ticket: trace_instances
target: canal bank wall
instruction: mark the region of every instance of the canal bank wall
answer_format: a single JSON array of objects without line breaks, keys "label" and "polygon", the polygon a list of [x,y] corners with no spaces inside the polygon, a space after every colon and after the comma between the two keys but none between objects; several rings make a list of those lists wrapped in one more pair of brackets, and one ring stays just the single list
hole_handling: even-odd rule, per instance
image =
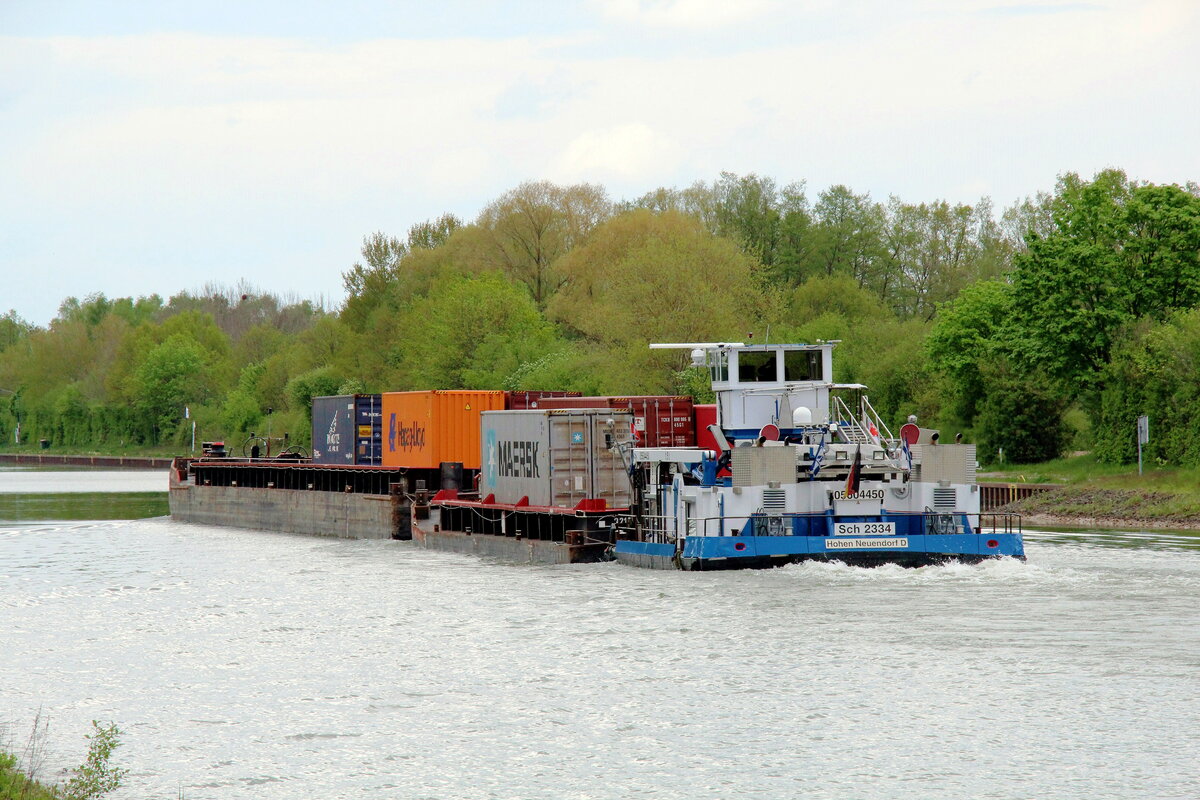
[{"label": "canal bank wall", "polygon": [[169,469],[172,459],[165,458],[134,456],[67,455],[34,453],[26,454],[8,454],[0,453],[0,464],[7,464],[29,466],[61,466],[92,467],[110,469]]}]

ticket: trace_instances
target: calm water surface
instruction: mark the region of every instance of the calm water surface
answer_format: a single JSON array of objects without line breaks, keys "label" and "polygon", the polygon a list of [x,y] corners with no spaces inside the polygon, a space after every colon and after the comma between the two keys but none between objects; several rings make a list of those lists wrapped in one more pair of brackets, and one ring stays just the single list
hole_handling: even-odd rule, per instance
[{"label": "calm water surface", "polygon": [[688,574],[644,571],[621,566],[529,567],[428,552],[403,542],[345,541],[181,524],[161,519],[0,524],[0,716],[21,736],[39,709],[51,719],[49,747],[57,765],[79,761],[90,719],[115,720],[126,732],[117,760],[132,771],[118,798],[407,798],[1196,798],[1200,789],[1200,539],[1184,534],[1028,534],[1028,561],[906,570],[803,565],[762,572]]}]

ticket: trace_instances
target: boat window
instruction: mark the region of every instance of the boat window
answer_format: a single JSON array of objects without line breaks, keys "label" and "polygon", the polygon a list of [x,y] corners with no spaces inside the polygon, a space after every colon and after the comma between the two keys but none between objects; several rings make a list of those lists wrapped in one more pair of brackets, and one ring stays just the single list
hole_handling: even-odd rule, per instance
[{"label": "boat window", "polygon": [[821,350],[795,350],[784,352],[785,381],[818,381],[823,380]]},{"label": "boat window", "polygon": [[725,382],[729,380],[728,371],[728,355],[725,351],[721,350],[714,353],[710,353],[710,369],[711,377],[714,382],[718,381]]},{"label": "boat window", "polygon": [[743,351],[739,353],[738,376],[740,382],[769,382],[778,381],[776,351]]}]

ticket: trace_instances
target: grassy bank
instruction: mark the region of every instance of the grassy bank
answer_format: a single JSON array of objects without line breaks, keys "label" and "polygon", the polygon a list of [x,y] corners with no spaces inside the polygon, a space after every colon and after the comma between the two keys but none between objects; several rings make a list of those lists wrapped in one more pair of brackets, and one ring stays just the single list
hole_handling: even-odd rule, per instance
[{"label": "grassy bank", "polygon": [[15,755],[8,753],[0,752],[0,800],[60,800],[61,796],[54,787],[49,786],[29,776],[18,767],[18,761]]},{"label": "grassy bank", "polygon": [[42,762],[47,729],[45,719],[39,714],[34,724],[32,733],[21,757],[6,750],[0,750],[0,800],[98,800],[118,788],[128,771],[111,764],[112,753],[120,746],[120,729],[114,724],[102,724],[92,721],[92,733],[86,736],[89,742],[85,761],[71,770],[66,782],[49,784],[39,777],[39,766]]},{"label": "grassy bank", "polygon": [[1147,466],[1140,476],[1136,466],[1101,464],[1089,454],[1033,465],[1012,466],[1001,471],[981,473],[979,481],[1062,484],[1061,488],[1034,495],[1008,507],[1027,516],[1027,521],[1035,523],[1088,525],[1099,523],[1114,527],[1159,527],[1192,528],[1200,527],[1200,469],[1173,468],[1159,465]]}]

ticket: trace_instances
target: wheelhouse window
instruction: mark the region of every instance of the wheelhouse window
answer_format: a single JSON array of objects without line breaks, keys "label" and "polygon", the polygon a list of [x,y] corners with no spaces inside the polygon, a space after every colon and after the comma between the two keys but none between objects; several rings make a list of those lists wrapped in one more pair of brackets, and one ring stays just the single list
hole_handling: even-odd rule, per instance
[{"label": "wheelhouse window", "polygon": [[723,350],[710,354],[710,369],[712,380],[716,382],[726,382],[729,380],[728,359],[728,354]]},{"label": "wheelhouse window", "polygon": [[739,382],[773,382],[778,380],[776,351],[741,351],[738,355],[738,376]]},{"label": "wheelhouse window", "polygon": [[822,354],[820,350],[795,350],[784,352],[785,381],[819,381],[823,380],[822,369]]}]

